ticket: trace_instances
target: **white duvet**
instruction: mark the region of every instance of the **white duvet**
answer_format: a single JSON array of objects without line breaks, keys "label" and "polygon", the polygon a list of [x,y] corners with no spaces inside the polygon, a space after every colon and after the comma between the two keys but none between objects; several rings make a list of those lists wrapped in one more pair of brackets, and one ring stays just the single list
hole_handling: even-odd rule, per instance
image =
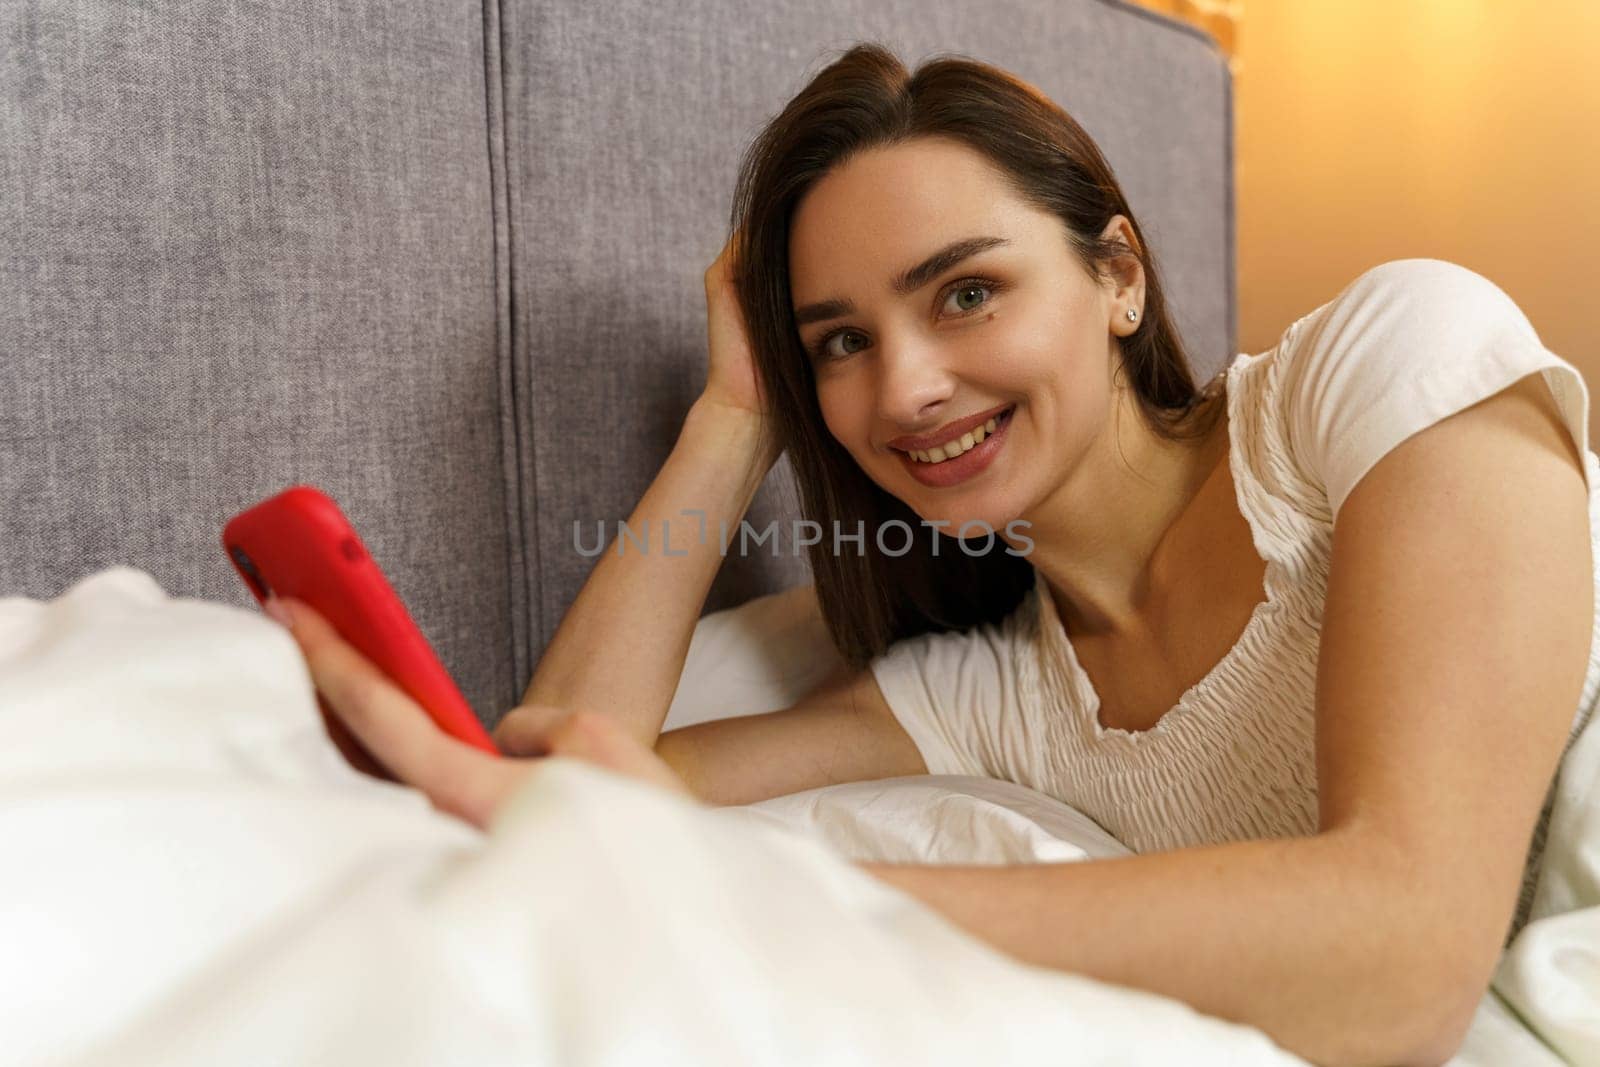
[{"label": "white duvet", "polygon": [[[831,787],[744,808],[714,809],[569,759],[546,760],[486,835],[432,810],[421,794],[350,771],[324,735],[301,658],[289,636],[253,611],[167,596],[145,572],[118,566],[88,577],[51,602],[0,598],[0,857],[0,1061],[27,1064],[882,1064],[909,1063],[1298,1064],[1256,1031],[1204,1016],[1173,1000],[1015,963],[852,866],[843,855],[938,861],[1060,861],[1116,854],[1121,848],[1071,809],[1009,784],[923,777]],[[1546,1042],[1600,1063],[1600,977],[1593,906],[1531,923],[1496,983]],[[1481,1063],[1539,1063],[1491,1057],[1499,1051],[1546,1055],[1525,1026],[1492,997],[1481,1015]],[[1592,845],[1546,895],[1562,907],[1600,904]],[[1600,843],[1591,791],[1586,809],[1552,827]],[[1593,742],[1584,754],[1591,787],[1600,768]]]}]

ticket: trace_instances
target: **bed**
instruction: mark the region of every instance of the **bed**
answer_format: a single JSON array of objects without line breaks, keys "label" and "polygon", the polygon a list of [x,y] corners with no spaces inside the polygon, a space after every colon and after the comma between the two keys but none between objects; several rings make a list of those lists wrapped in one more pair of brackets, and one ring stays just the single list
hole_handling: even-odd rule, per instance
[{"label": "bed", "polygon": [[[203,599],[170,597],[146,571],[117,565],[89,575],[52,600],[0,597],[0,705],[10,742],[0,750],[0,848],[8,867],[0,904],[0,1021],[8,1063],[101,1065],[250,1063],[851,1064],[1031,1064],[1052,1056],[1083,1064],[1303,1064],[1256,1029],[1201,1014],[1168,998],[1015,962],[851,865],[851,859],[938,863],[1067,863],[1126,854],[1124,847],[1078,811],[1012,783],[955,776],[916,776],[832,786],[721,809],[566,758],[547,759],[484,832],[432,809],[420,792],[354,772],[327,738],[299,652],[287,634],[254,611]],[[1597,918],[1592,901],[1533,920],[1509,951],[1455,1065],[1595,1063]],[[828,652],[810,593],[800,587],[709,615],[699,624],[668,726],[785,703]],[[1553,818],[1549,850],[1568,887],[1596,884],[1595,805],[1564,797]],[[1589,782],[1600,778],[1600,732],[1589,731],[1569,756]]]},{"label": "bed", "polygon": [[[0,1026],[7,1063],[1019,1063],[1062,1054],[1074,1063],[1296,1063],[1262,1035],[1160,997],[1015,964],[850,865],[850,858],[1057,863],[1117,854],[1121,846],[1072,809],[1002,782],[925,777],[833,787],[738,808],[704,810],[579,764],[556,760],[485,835],[435,813],[418,794],[354,774],[328,743],[288,640],[258,615],[217,545],[225,518],[292,483],[316,484],[339,500],[484,723],[510,709],[593,561],[577,549],[576,526],[623,519],[661,462],[704,375],[703,271],[723,245],[737,158],[760,125],[830,57],[860,39],[882,40],[908,62],[953,50],[1008,68],[1066,106],[1100,142],[1143,217],[1198,371],[1209,378],[1235,350],[1231,81],[1217,48],[1184,25],[1114,0],[1028,0],[997,6],[806,4],[399,2],[114,5],[25,0],[0,10],[0,632],[0,843],[8,868],[0,902]],[[1523,933],[1458,1064],[1600,1062],[1596,954],[1592,796],[1571,800],[1559,911]],[[731,555],[712,591],[668,725],[779,706],[827,664],[797,556]],[[751,511],[755,526],[794,517],[793,482],[780,462]]]}]

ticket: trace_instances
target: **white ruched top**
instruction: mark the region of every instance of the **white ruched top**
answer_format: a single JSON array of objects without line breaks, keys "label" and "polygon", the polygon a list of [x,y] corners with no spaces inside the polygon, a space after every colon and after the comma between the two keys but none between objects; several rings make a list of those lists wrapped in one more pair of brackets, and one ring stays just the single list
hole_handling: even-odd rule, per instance
[{"label": "white ruched top", "polygon": [[[1600,560],[1600,461],[1587,445],[1588,391],[1578,370],[1543,346],[1524,314],[1498,286],[1467,268],[1432,258],[1386,262],[1361,274],[1332,300],[1291,324],[1271,351],[1237,355],[1226,370],[1230,467],[1239,505],[1265,566],[1264,594],[1235,646],[1147,732],[1101,727],[1098,696],[1074,653],[1042,576],[1016,610],[1000,623],[902,640],[870,664],[886,699],[934,774],[970,774],[1006,779],[1053,796],[1089,816],[1137,854],[1234,840],[1312,835],[1318,826],[1314,698],[1318,650],[1335,515],[1353,487],[1384,454],[1415,433],[1502,390],[1534,371],[1542,372],[1585,465],[1592,547]],[[1526,921],[1554,795],[1553,779],[1526,860],[1522,893],[1507,942]],[[1596,629],[1567,747],[1587,723],[1600,688],[1600,629]]]}]

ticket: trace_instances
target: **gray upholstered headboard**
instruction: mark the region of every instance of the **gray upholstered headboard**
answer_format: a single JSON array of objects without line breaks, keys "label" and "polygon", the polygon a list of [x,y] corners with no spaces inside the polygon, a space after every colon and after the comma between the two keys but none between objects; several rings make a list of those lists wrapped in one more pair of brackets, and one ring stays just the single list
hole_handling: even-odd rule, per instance
[{"label": "gray upholstered headboard", "polygon": [[[170,594],[253,604],[219,549],[220,526],[229,515],[295,482],[319,485],[340,502],[485,722],[512,706],[593,561],[573,549],[572,522],[624,519],[660,464],[702,379],[706,336],[702,274],[725,242],[736,161],[754,134],[817,70],[860,39],[884,42],[909,66],[936,52],[958,52],[1009,69],[1066,106],[1106,150],[1159,257],[1199,371],[1221,369],[1234,347],[1231,85],[1223,58],[1201,34],[1128,5],[1106,0],[1020,0],[979,6],[846,0],[827,6],[707,0],[580,2],[366,0],[230,5],[174,0],[134,5],[12,0],[0,6],[0,594],[51,598],[90,573],[119,562],[149,571]],[[804,579],[799,560],[730,556],[708,610]],[[753,512],[756,525],[789,512],[782,464]]]}]

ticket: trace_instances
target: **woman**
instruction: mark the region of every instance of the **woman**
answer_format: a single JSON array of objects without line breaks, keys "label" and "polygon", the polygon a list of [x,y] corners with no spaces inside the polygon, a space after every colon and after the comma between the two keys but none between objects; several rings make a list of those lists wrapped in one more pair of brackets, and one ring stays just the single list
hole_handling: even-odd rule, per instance
[{"label": "woman", "polygon": [[[1480,275],[1433,259],[1385,263],[1291,326],[1273,351],[1236,358],[1208,389],[1197,389],[1141,229],[1100,152],[1073,119],[1021,81],[962,58],[929,61],[912,76],[882,48],[858,46],[822,72],[764,132],[745,162],[735,199],[735,237],[706,275],[711,338],[708,382],[667,462],[629,520],[634,529],[703,508],[707,527],[736,525],[777,454],[789,451],[807,518],[867,537],[812,547],[818,601],[849,669],[791,709],[659,733],[720,554],[714,537],[668,554],[604,554],[497,737],[508,754],[577,756],[724,805],[831,783],[934,772],[989,774],[1022,782],[1081,808],[1139,853],[1103,863],[999,867],[866,866],[1014,957],[1180,998],[1208,1013],[1256,1026],[1302,1057],[1328,1063],[1441,1063],[1458,1047],[1536,872],[1542,799],[1596,695],[1593,458],[1583,450],[1588,394],[1576,370],[1543,348],[1514,303]],[[483,825],[533,763],[490,759],[449,741],[310,611],[293,622],[318,686],[379,758],[445,808]],[[872,535],[896,518],[919,533],[907,552]],[[964,526],[1001,534],[957,542]]]}]

